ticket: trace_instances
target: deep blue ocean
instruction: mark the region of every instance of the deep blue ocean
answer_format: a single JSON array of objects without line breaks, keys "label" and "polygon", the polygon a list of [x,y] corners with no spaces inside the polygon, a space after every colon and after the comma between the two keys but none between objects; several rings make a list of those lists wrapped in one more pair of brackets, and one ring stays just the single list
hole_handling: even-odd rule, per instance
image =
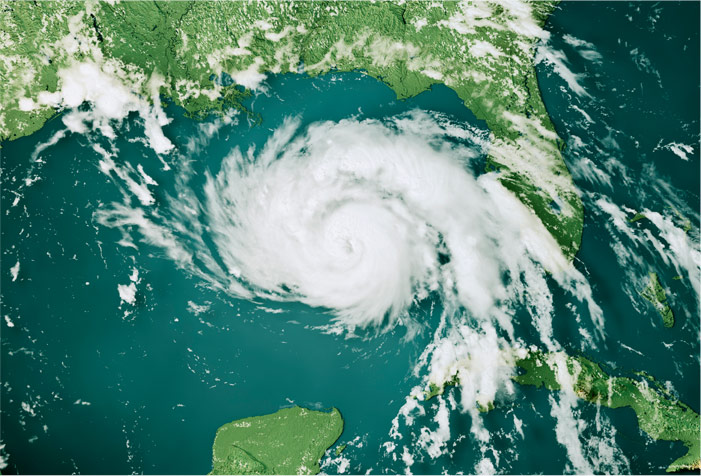
[{"label": "deep blue ocean", "polygon": [[[0,439],[9,464],[4,473],[208,473],[211,469],[211,447],[217,427],[238,418],[269,413],[294,404],[316,409],[339,408],[346,424],[338,444],[347,443],[348,473],[404,472],[404,462],[392,458],[385,446],[393,419],[420,378],[411,373],[418,357],[430,341],[441,311],[441,301],[430,298],[412,308],[423,328],[409,339],[401,325],[385,333],[366,331],[353,338],[320,331],[330,318],[327,311],[299,304],[235,299],[180,270],[158,247],[140,243],[137,248],[121,246],[122,232],[96,223],[95,212],[107,204],[121,200],[120,192],[98,167],[99,156],[82,135],[70,134],[42,150],[40,164],[30,162],[35,149],[65,127],[58,116],[33,135],[2,144],[1,287],[2,336]],[[699,231],[699,2],[562,2],[546,25],[551,37],[543,48],[562,53],[585,94],[577,94],[549,60],[538,61],[537,72],[543,100],[565,147],[563,155],[582,194],[585,210],[584,234],[575,265],[587,278],[605,318],[605,338],[594,349],[583,345],[579,328],[593,325],[569,320],[567,295],[554,293],[553,336],[570,354],[582,353],[616,376],[644,370],[668,387],[695,411],[699,412],[699,298],[688,278],[672,279],[680,273],[652,246],[634,245],[597,206],[601,198],[634,211],[651,210],[691,225],[688,235],[697,251]],[[221,126],[204,149],[191,156],[196,178],[217,170],[233,146],[261,146],[290,114],[299,117],[303,126],[319,121],[338,121],[349,117],[383,119],[417,109],[440,112],[453,120],[488,131],[445,85],[400,102],[386,85],[359,73],[331,73],[323,76],[279,75],[267,78],[268,90],[244,103],[252,114],[238,114],[234,123]],[[519,386],[515,397],[482,416],[498,460],[496,472],[558,474],[566,470],[569,456],[557,439],[547,390]],[[581,431],[582,438],[596,438],[599,412],[615,430],[615,445],[627,456],[631,473],[660,473],[685,450],[679,443],[652,440],[640,431],[631,409],[612,410],[581,403],[580,418],[591,423]],[[413,473],[472,473],[481,455],[470,433],[470,414],[450,411],[451,453],[434,459],[416,454]],[[144,133],[136,114],[128,119],[115,143],[121,154],[114,160],[142,164],[146,173],[161,185],[153,189],[156,205],[165,207],[177,190],[172,170],[164,170],[152,150],[134,139]],[[631,275],[641,277],[657,271],[675,313],[676,326],[666,330],[653,307],[631,290]],[[174,120],[163,130],[179,150],[186,150],[191,138],[201,135],[203,124],[171,104],[165,112]],[[128,284],[134,268],[140,278],[133,306],[121,301],[117,286]],[[524,423],[522,439],[499,430],[516,417]],[[411,432],[431,423],[437,409],[426,403],[426,415],[418,417]],[[660,233],[647,219],[629,225],[641,235]],[[614,243],[640,258],[623,267]],[[675,143],[692,146],[685,160],[666,146]],[[339,467],[328,456],[323,471],[334,473]],[[531,323],[515,321],[514,326],[528,336]],[[27,176],[41,178],[29,187],[21,187]],[[16,281],[9,269],[20,262]]]}]

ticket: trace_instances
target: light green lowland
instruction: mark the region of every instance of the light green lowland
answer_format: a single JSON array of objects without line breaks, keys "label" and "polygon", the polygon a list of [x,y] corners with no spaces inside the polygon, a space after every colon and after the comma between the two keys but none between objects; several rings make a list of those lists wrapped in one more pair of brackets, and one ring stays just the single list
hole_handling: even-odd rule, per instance
[{"label": "light green lowland", "polygon": [[658,313],[662,316],[664,327],[670,328],[674,326],[675,321],[673,312],[667,301],[666,293],[660,282],[656,273],[650,273],[649,278],[649,285],[640,293],[644,298],[653,304]]},{"label": "light green lowland", "polygon": [[282,409],[273,414],[246,418],[223,425],[217,431],[213,446],[213,468],[211,474],[316,474],[320,471],[319,462],[324,453],[341,435],[343,428],[343,420],[339,411],[334,408],[331,412],[315,411],[296,406],[292,408]]},{"label": "light green lowland", "polygon": [[[571,260],[580,246],[583,216],[582,205],[561,155],[562,144],[542,102],[534,68],[535,45],[547,35],[542,28],[556,2],[453,2],[274,2],[122,2],[112,5],[106,2],[0,2],[0,50],[4,51],[0,68],[0,104],[0,140],[13,139],[32,133],[64,107],[72,106],[76,96],[64,86],[72,70],[86,63],[131,89],[138,96],[151,102],[164,95],[196,118],[242,106],[241,101],[271,73],[303,73],[314,76],[332,71],[361,71],[389,85],[400,99],[414,96],[439,83],[450,87],[478,119],[484,120],[491,131],[488,168],[501,170],[501,182],[534,211]],[[220,80],[228,75],[236,84]]]},{"label": "light green lowland", "polygon": [[[613,377],[606,374],[599,365],[581,356],[570,356],[563,352],[546,353],[539,351],[528,351],[525,356],[516,358],[514,365],[523,372],[513,377],[514,381],[522,385],[531,385],[538,388],[543,387],[552,390],[571,390],[580,398],[592,403],[612,408],[630,407],[636,414],[640,428],[654,439],[682,442],[688,449],[687,453],[670,464],[666,471],[695,470],[701,468],[701,423],[698,415],[687,405],[681,402],[662,386],[652,377],[642,372],[636,373],[644,378]],[[429,400],[444,393],[446,387],[460,385],[459,377],[456,373],[448,381],[438,384],[431,381],[423,395],[423,400]],[[481,411],[490,411],[495,408],[492,401],[485,405],[477,407]]]},{"label": "light green lowland", "polygon": [[599,365],[581,356],[573,357],[560,352],[553,353],[531,352],[526,357],[516,361],[516,365],[525,371],[514,378],[516,382],[525,385],[543,386],[551,390],[560,390],[571,385],[578,397],[592,403],[612,408],[630,407],[637,416],[639,427],[653,439],[682,442],[687,448],[687,452],[669,465],[667,472],[686,470],[697,470],[701,468],[701,428],[699,415],[685,404],[679,401],[651,377],[646,375],[641,380],[625,377],[614,377],[606,374]]}]

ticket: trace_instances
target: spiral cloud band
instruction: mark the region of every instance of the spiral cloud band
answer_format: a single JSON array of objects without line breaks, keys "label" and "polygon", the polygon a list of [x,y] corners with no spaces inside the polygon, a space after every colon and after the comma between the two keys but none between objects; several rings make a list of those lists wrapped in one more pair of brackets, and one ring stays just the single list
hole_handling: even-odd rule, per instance
[{"label": "spiral cloud band", "polygon": [[[170,210],[160,210],[144,199],[140,210],[123,204],[99,211],[97,219],[108,226],[137,226],[145,240],[165,248],[168,255],[210,283],[237,296],[301,302],[330,310],[340,324],[351,330],[394,322],[415,303],[436,292],[447,308],[466,309],[471,317],[480,320],[496,318],[509,328],[505,305],[528,293],[521,276],[541,276],[545,269],[563,283],[579,280],[562,255],[555,241],[535,216],[498,182],[496,173],[476,174],[486,144],[482,134],[466,126],[453,124],[443,116],[418,111],[383,121],[349,119],[338,122],[321,122],[301,129],[298,119],[287,119],[260,150],[231,150],[216,174],[208,173],[201,200],[188,187],[187,178],[182,179],[179,197],[170,201]],[[192,209],[201,210],[202,222],[193,224]],[[142,190],[132,179],[124,188],[129,191]]]},{"label": "spiral cloud band", "polygon": [[[125,200],[102,207],[94,215],[100,224],[122,230],[121,245],[138,248],[135,239],[162,249],[165,255],[208,286],[236,298],[285,302],[297,301],[319,308],[331,318],[322,330],[354,336],[359,329],[382,332],[403,323],[408,340],[424,327],[411,307],[430,297],[440,299],[440,322],[415,365],[414,374],[421,377],[391,425],[389,448],[395,448],[401,438],[400,425],[412,426],[415,417],[425,411],[419,404],[425,388],[460,379],[461,408],[472,413],[472,434],[485,446],[490,439],[477,410],[513,393],[514,358],[534,341],[518,324],[534,329],[540,346],[557,351],[561,345],[553,338],[554,286],[577,299],[560,318],[579,322],[581,302],[594,324],[595,336],[578,327],[587,345],[594,346],[603,332],[603,317],[585,277],[565,258],[556,242],[535,215],[499,182],[497,172],[484,173],[483,158],[489,145],[484,133],[439,114],[416,111],[384,120],[348,119],[302,126],[301,121],[290,117],[272,133],[262,148],[234,149],[199,181],[192,155],[174,156],[175,193],[157,201],[150,190],[159,185],[138,165],[116,162],[113,155],[94,142],[94,148],[102,157],[100,167],[119,188]],[[423,430],[415,443],[433,458],[442,453],[450,437],[446,418],[440,417],[436,431]],[[184,150],[191,155],[206,151],[216,126],[205,124]],[[517,312],[531,320],[517,323]]]}]

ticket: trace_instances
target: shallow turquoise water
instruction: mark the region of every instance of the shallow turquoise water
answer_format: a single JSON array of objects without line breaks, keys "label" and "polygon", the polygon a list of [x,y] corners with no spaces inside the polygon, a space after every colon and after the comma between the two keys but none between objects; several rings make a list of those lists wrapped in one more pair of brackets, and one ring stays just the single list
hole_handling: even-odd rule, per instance
[{"label": "shallow turquoise water", "polygon": [[[419,354],[429,342],[440,312],[440,302],[430,299],[413,309],[424,330],[407,342],[402,326],[384,334],[367,333],[352,339],[319,331],[330,315],[304,305],[238,300],[214,291],[178,269],[158,248],[140,244],[138,251],[118,246],[120,232],[96,224],[92,213],[122,196],[97,168],[98,156],[83,137],[72,134],[42,152],[41,180],[25,190],[17,208],[8,208],[28,171],[28,156],[63,126],[56,118],[35,135],[2,145],[2,312],[15,326],[2,325],[2,440],[11,465],[4,471],[26,473],[205,473],[211,469],[211,443],[217,427],[236,418],[273,412],[293,403],[314,408],[339,407],[346,422],[340,443],[353,442],[345,451],[352,472],[402,472],[404,465],[388,456],[382,445],[406,395],[420,380],[410,373]],[[671,192],[693,223],[692,235],[698,239],[699,163],[699,68],[698,3],[610,4],[565,3],[549,22],[552,48],[565,52],[589,97],[576,96],[547,64],[537,66],[542,95],[559,134],[568,144],[564,159],[575,169],[585,156],[598,163],[615,156],[626,172],[611,173],[611,188],[574,174],[583,193],[586,213],[583,245],[576,264],[587,276],[606,319],[606,340],[595,349],[584,348],[578,329],[588,323],[555,318],[553,335],[569,352],[582,352],[618,375],[641,369],[672,385],[682,400],[699,412],[698,305],[689,283],[671,279],[677,273],[657,255],[640,249],[646,267],[654,268],[669,290],[678,325],[664,330],[655,311],[642,301],[636,310],[623,288],[627,278],[612,249],[605,218],[593,211],[600,196],[635,209],[664,209]],[[486,131],[451,90],[440,86],[407,101],[397,101],[391,89],[359,74],[334,74],[312,79],[290,75],[269,77],[269,94],[258,96],[248,104],[263,122],[239,116],[240,123],[223,127],[192,165],[196,172],[215,171],[233,145],[262,144],[288,115],[299,115],[305,125],[320,120],[390,117],[416,108],[437,111]],[[547,391],[520,387],[515,399],[484,415],[484,425],[493,434],[491,445],[501,456],[499,472],[558,473],[565,471],[568,454],[556,439]],[[632,473],[658,473],[683,451],[680,444],[652,442],[640,433],[632,411],[600,409],[617,431],[615,441],[629,460]],[[127,141],[144,134],[134,117],[117,143],[121,161],[140,163],[161,186],[154,190],[158,207],[176,190],[174,180],[143,143]],[[452,456],[415,461],[414,473],[471,472],[481,457],[479,445],[468,437],[456,444]],[[171,106],[167,114],[174,119],[165,132],[180,149],[198,132],[199,125]],[[127,283],[135,266],[141,278],[134,309],[121,304],[116,286]],[[582,58],[562,37],[567,34],[593,43],[603,59],[598,63]],[[687,162],[656,146],[660,141],[697,144]],[[539,342],[526,314],[517,309],[515,326],[526,342]],[[470,434],[470,416],[456,411],[450,413],[452,435]],[[502,430],[516,417],[523,421],[523,438],[515,441]],[[567,295],[555,295],[556,315],[569,316]],[[634,49],[644,53],[658,75],[634,62]],[[597,407],[581,405],[581,419],[595,422]],[[436,410],[427,405],[427,416],[417,418],[414,431],[431,422]],[[15,283],[8,270],[18,259],[22,265]],[[654,188],[657,178],[671,186],[664,195]],[[190,302],[208,307],[198,315],[187,310]],[[591,438],[598,433],[593,423],[583,434]],[[587,146],[577,148],[575,135]],[[591,123],[573,105],[588,113]],[[283,310],[271,314],[261,307]],[[659,11],[657,23],[648,22]]]}]

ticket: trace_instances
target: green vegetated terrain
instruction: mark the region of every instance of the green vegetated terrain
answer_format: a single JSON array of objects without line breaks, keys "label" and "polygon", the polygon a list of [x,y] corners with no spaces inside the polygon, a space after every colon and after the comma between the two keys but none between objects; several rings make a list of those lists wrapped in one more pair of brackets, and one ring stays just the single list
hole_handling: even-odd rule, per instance
[{"label": "green vegetated terrain", "polygon": [[569,356],[561,352],[547,353],[535,351],[515,363],[523,372],[513,378],[518,384],[542,387],[552,390],[561,390],[567,384],[561,381],[563,375],[571,379],[572,389],[578,397],[589,402],[612,408],[630,407],[635,413],[640,428],[653,439],[682,442],[687,447],[687,453],[672,462],[666,472],[689,470],[697,470],[701,468],[701,429],[699,415],[686,405],[678,400],[654,379],[647,374],[641,373],[642,379],[610,376],[597,364],[581,356]]},{"label": "green vegetated terrain", "polygon": [[[641,379],[611,376],[605,373],[599,365],[581,356],[570,356],[563,352],[548,353],[539,351],[529,351],[525,357],[516,359],[515,365],[522,372],[512,378],[516,383],[555,390],[572,390],[580,398],[588,402],[611,408],[630,407],[637,416],[639,427],[653,439],[682,442],[687,448],[688,452],[669,465],[666,472],[673,472],[687,470],[697,470],[701,468],[701,423],[698,415],[687,405],[681,402],[662,386],[654,378],[643,372],[637,372]],[[457,374],[443,384],[429,383],[429,387],[423,394],[424,401],[443,394],[447,387],[460,385]],[[491,401],[486,407],[477,407],[481,412],[490,411],[495,408]],[[563,376],[568,380],[562,383]]]},{"label": "green vegetated terrain", "polygon": [[647,219],[647,216],[643,213],[636,213],[633,217],[628,220],[630,223],[634,223],[639,221],[642,220]]},{"label": "green vegetated terrain", "polygon": [[343,428],[343,420],[339,411],[335,408],[328,412],[311,410],[297,406],[283,409],[273,414],[246,418],[228,423],[218,429],[213,446],[213,468],[211,474],[316,474],[320,471],[319,462],[324,453],[341,435]]},{"label": "green vegetated terrain", "polygon": [[673,312],[667,301],[667,296],[665,291],[660,282],[656,273],[650,273],[648,286],[641,292],[642,297],[650,302],[661,316],[665,327],[670,328],[674,326],[675,321]]},{"label": "green vegetated terrain", "polygon": [[557,241],[566,256],[572,260],[580,246],[583,216],[582,205],[561,155],[561,142],[542,102],[534,68],[535,47],[542,35],[542,28],[556,2],[537,1],[520,3],[414,2],[219,2],[131,2],[109,3],[1,1],[0,40],[3,57],[0,68],[2,110],[0,114],[0,140],[11,140],[31,133],[63,107],[50,93],[61,91],[62,72],[78,63],[90,62],[126,84],[148,100],[153,100],[153,77],[158,78],[157,92],[185,109],[190,116],[200,117],[242,107],[242,102],[268,73],[303,73],[314,76],[332,71],[362,71],[390,86],[400,99],[415,96],[438,82],[454,90],[462,101],[492,131],[488,168],[501,170],[501,182],[533,210]]}]

